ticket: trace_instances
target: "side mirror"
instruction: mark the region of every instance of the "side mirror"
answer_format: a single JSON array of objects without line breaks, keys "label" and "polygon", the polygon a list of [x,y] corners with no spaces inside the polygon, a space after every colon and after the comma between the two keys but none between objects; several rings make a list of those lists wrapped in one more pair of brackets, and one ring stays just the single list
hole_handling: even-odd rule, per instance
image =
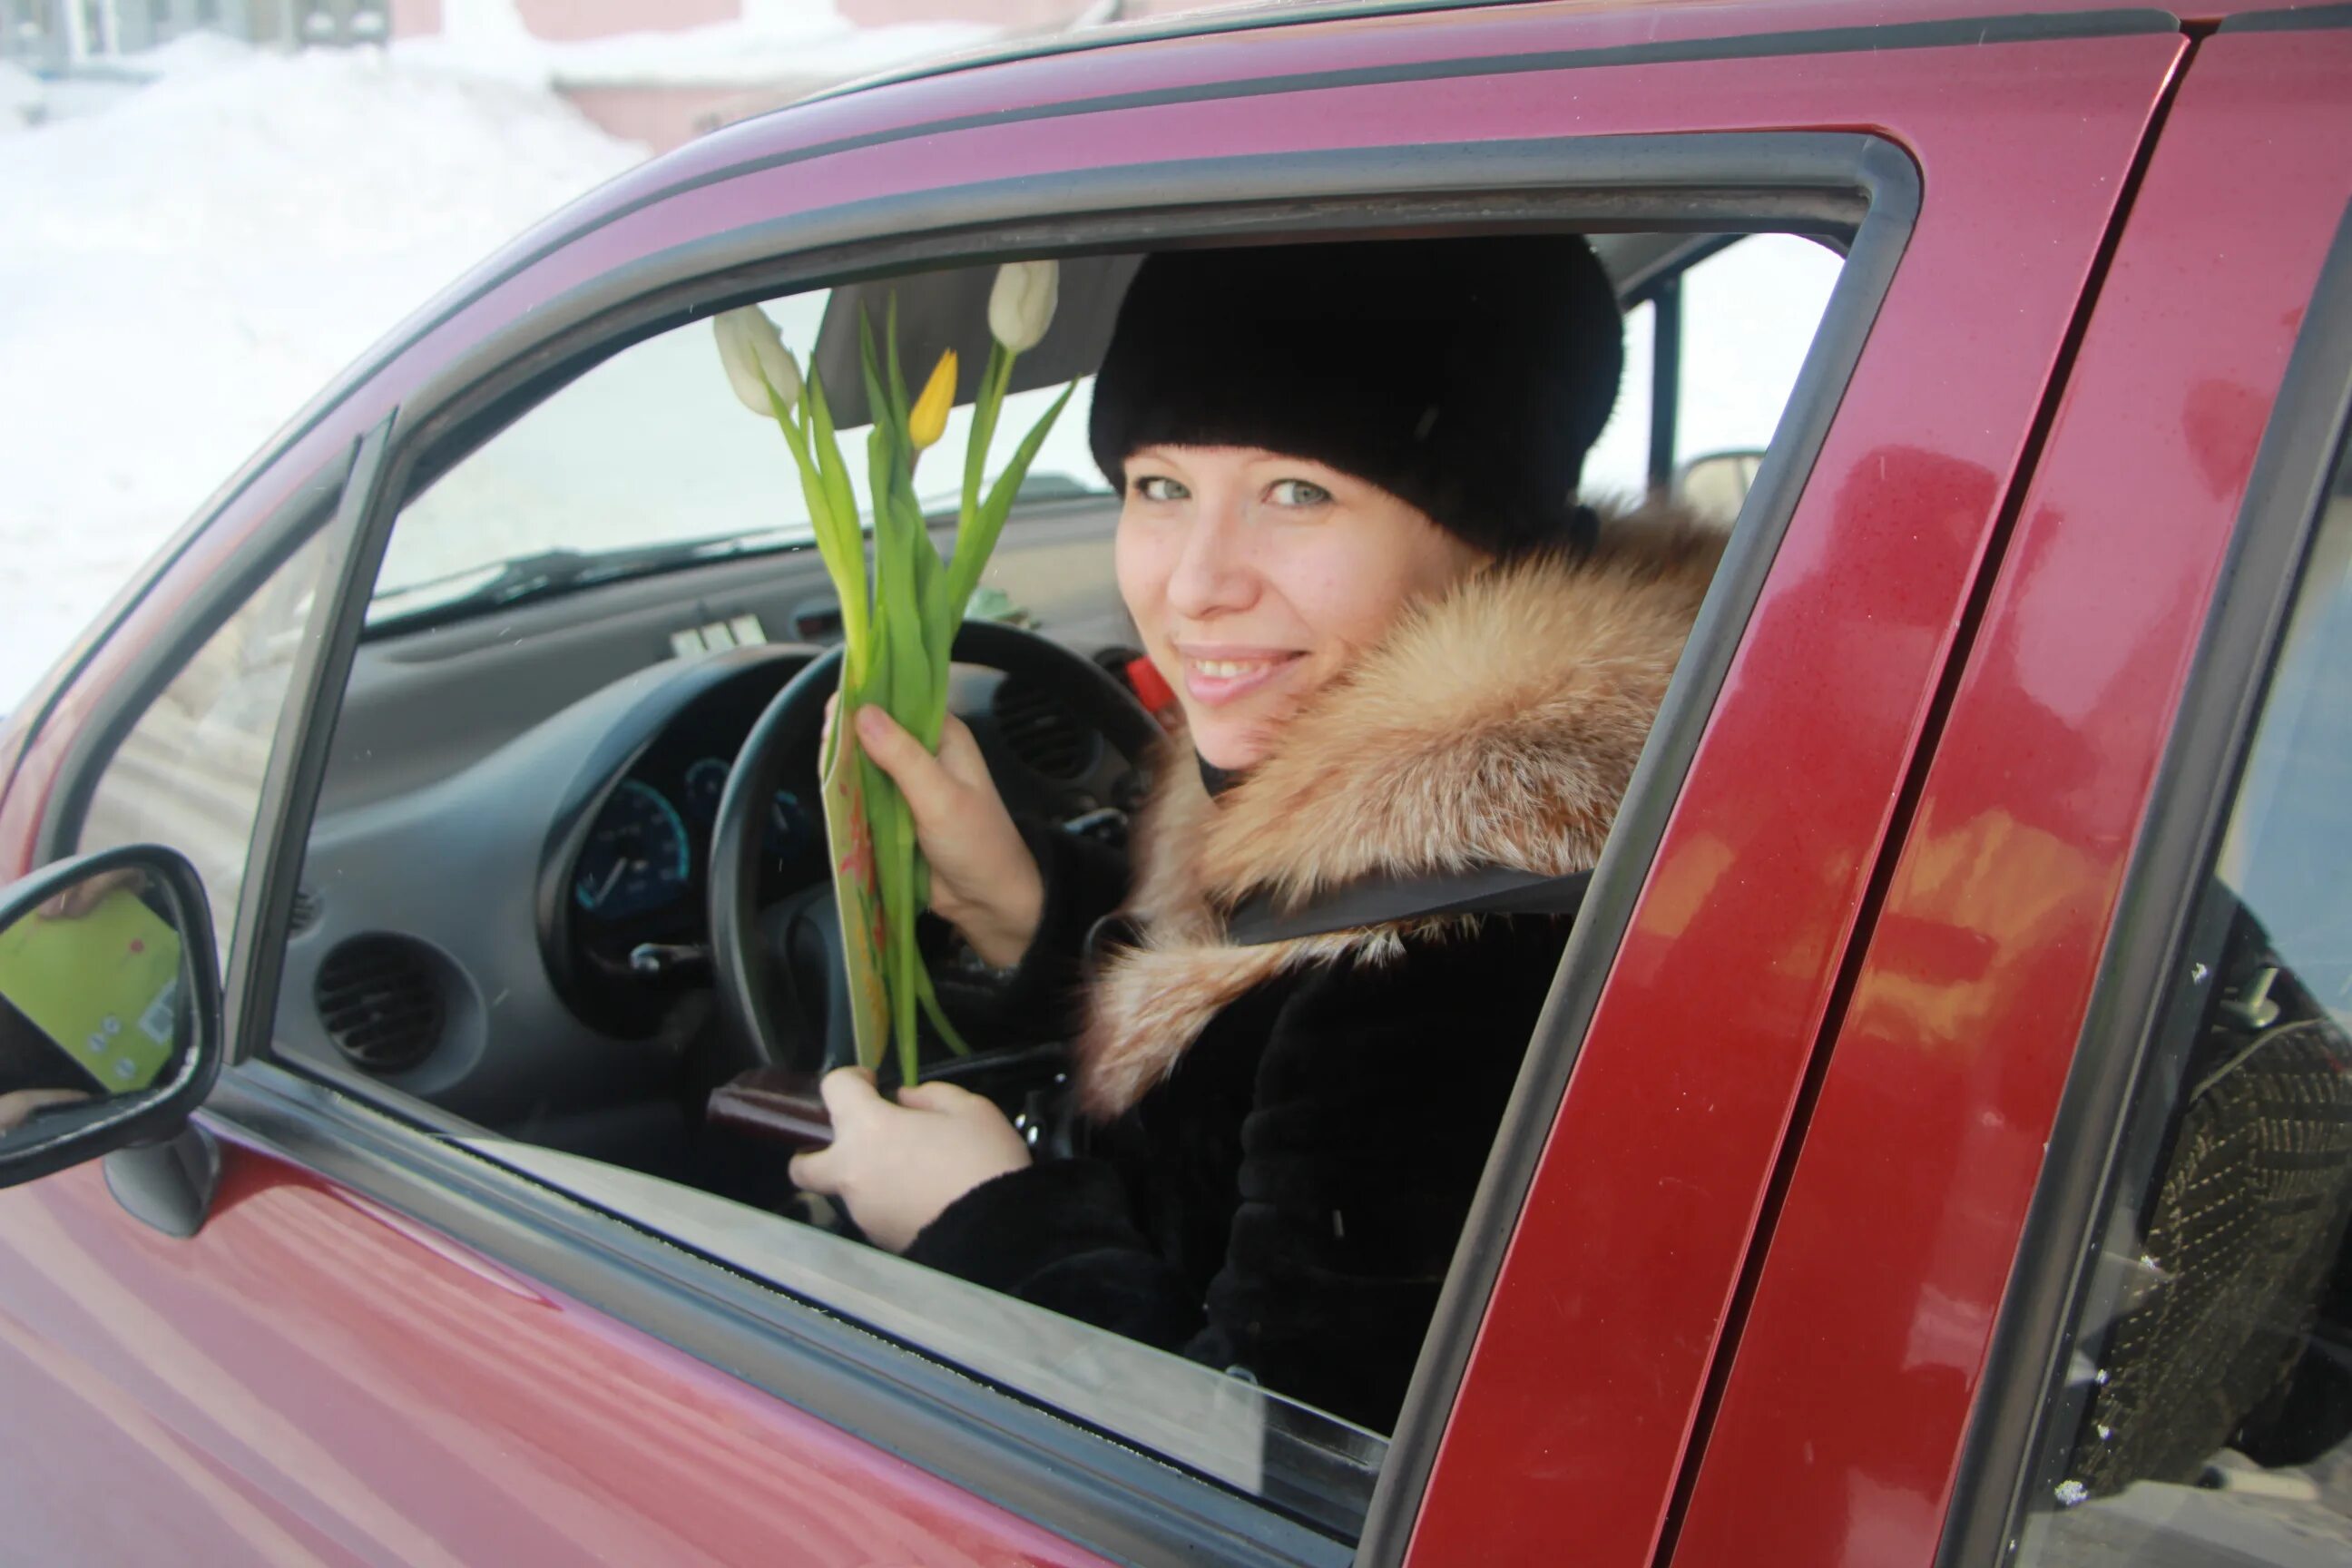
[{"label": "side mirror", "polygon": [[1675,475],[1674,495],[1702,518],[1727,528],[1736,521],[1765,455],[1760,449],[1734,449],[1704,454],[1685,463]]},{"label": "side mirror", "polygon": [[111,849],[48,867],[0,891],[0,1187],[23,1183],[128,1145],[169,1136],[200,1103],[216,1079],[225,1054],[217,964],[208,907],[198,874],[183,856],[158,846]]}]

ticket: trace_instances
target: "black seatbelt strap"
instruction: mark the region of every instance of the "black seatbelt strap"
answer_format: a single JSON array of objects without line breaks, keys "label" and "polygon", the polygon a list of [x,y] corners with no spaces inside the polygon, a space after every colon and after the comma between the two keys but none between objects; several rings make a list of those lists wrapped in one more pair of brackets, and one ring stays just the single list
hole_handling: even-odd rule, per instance
[{"label": "black seatbelt strap", "polygon": [[1503,867],[1468,872],[1433,876],[1369,879],[1334,889],[1303,905],[1281,910],[1270,893],[1256,895],[1234,909],[1227,922],[1227,939],[1235,945],[1249,946],[1425,918],[1475,914],[1531,914],[1570,918],[1578,912],[1591,881],[1590,870],[1557,878]]}]

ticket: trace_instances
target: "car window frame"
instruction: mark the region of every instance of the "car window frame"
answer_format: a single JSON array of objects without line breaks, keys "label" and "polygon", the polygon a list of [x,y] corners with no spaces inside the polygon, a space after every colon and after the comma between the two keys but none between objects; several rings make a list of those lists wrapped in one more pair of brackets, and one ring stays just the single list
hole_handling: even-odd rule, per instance
[{"label": "car window frame", "polygon": [[[78,852],[99,785],[128,736],[218,633],[271,584],[277,574],[332,524],[348,491],[357,449],[352,447],[314,466],[270,510],[227,568],[214,577],[199,578],[171,634],[139,647],[124,677],[112,684],[72,738],[35,840],[36,863],[47,863]],[[230,931],[214,933],[226,973],[236,973],[253,935],[241,900]],[[266,773],[248,843],[248,858],[276,836],[276,822],[267,810]],[[279,735],[298,687],[291,682],[280,703]],[[322,555],[319,583],[327,584],[333,563]]]},{"label": "car window frame", "polygon": [[[1853,235],[1847,263],[1635,777],[1464,1237],[1517,1214],[1582,1035],[1731,659],[1919,211],[1918,171],[1893,144],[1864,133],[1777,132],[1572,138],[1424,149],[1406,191],[1386,153],[1297,153],[1093,170],[1055,182],[1008,181],[901,197],[726,232],[606,274],[522,326],[487,338],[421,388],[367,440],[332,522],[331,591],[320,594],[308,659],[274,751],[268,846],[245,893],[260,931],[285,930],[326,747],[364,616],[366,591],[403,498],[558,386],[646,335],[738,304],[887,270],[1167,240],[1172,210],[1189,239],[1297,237],[1406,223],[1493,223],[1500,195],[1517,222]],[[604,1215],[448,1145],[432,1122],[258,1058],[276,991],[267,952],[247,951],[230,973],[238,1058],[208,1113],[307,1166],[412,1213],[463,1243],[513,1263],[1011,1510],[1112,1555],[1149,1555],[1212,1540],[1233,1561],[1340,1561],[1349,1547],[903,1347],[885,1346],[772,1288],[688,1258],[623,1215]],[[1467,1247],[1452,1272],[1361,1542],[1364,1558],[1399,1555],[1497,1260]]]},{"label": "car window frame", "polygon": [[2012,1559],[2042,1456],[2049,1442],[2077,1318],[2094,1280],[2095,1252],[2128,1152],[2130,1123],[2178,998],[2172,977],[2195,935],[2193,925],[2221,842],[2337,461],[2352,445],[2352,204],[2337,226],[2267,421],[2126,878],[2048,1141],[2049,1150],[2021,1233],[2016,1266],[1990,1342],[1977,1408],[1961,1451],[1937,1568],[1975,1568]]}]

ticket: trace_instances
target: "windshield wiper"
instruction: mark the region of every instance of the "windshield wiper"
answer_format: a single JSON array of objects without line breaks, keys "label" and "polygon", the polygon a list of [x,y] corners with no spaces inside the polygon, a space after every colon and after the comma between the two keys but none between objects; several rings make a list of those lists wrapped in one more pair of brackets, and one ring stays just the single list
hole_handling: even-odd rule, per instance
[{"label": "windshield wiper", "polygon": [[[380,591],[371,602],[367,635],[418,629],[614,582],[750,553],[809,546],[814,542],[803,529],[775,529],[594,552],[561,547]],[[446,598],[436,597],[411,611],[391,608],[399,601],[417,597],[475,577],[485,578],[475,586]]]},{"label": "windshield wiper", "polygon": [[[738,556],[814,546],[814,536],[804,524],[597,551],[559,547],[382,589],[372,598],[364,634],[369,637],[418,630],[613,582]],[[1066,475],[1052,472],[1027,476],[1015,497],[1021,507],[1055,506],[1076,502],[1097,506],[1115,498],[1107,490]],[[951,496],[932,504],[925,518],[932,528],[953,527],[957,500]],[[475,584],[444,595],[444,591],[467,582]]]}]

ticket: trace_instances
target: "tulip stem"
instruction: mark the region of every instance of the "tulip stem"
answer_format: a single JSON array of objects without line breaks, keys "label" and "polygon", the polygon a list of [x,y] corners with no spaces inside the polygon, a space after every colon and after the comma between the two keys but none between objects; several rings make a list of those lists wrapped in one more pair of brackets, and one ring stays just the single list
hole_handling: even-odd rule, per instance
[{"label": "tulip stem", "polygon": [[[761,370],[771,410],[791,449],[817,544],[840,601],[844,647],[840,698],[844,715],[875,702],[935,752],[944,727],[952,640],[1027,471],[1076,387],[1067,387],[1021,442],[992,486],[986,485],[986,465],[1018,354],[1001,338],[992,343],[976,390],[952,553],[942,561],[914,489],[914,469],[921,450],[940,438],[955,399],[959,365],[953,350],[944,353],[911,404],[900,360],[896,295],[887,303],[879,352],[870,317],[859,315],[859,359],[872,423],[866,444],[872,512],[871,559],[829,404],[814,364],[795,396],[785,396]],[[920,1068],[920,1020],[956,1055],[971,1048],[946,1015],[919,951],[917,918],[928,902],[929,878],[908,804],[893,782],[856,747],[853,725],[836,723],[824,763],[828,774],[848,768],[846,813],[835,821],[836,783],[828,782],[828,830],[861,833],[862,844],[833,843],[833,862],[848,952],[871,954],[872,968],[862,975],[852,959],[853,995],[878,987],[879,1017],[860,1010],[859,1061],[875,1068],[893,1045],[901,1083],[916,1082]],[[1042,318],[1031,308],[1022,342],[1034,343],[1051,315],[1053,285],[1046,275]]]}]

